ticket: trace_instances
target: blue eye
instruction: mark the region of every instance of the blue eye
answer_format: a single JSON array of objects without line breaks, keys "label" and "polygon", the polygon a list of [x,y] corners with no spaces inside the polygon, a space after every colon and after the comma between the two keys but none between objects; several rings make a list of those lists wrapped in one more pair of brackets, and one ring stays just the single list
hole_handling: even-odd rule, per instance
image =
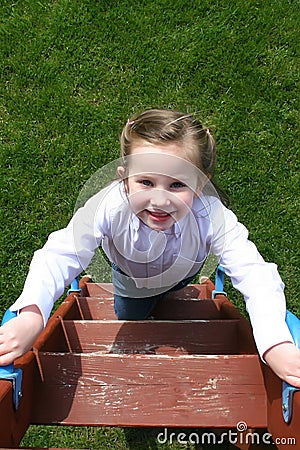
[{"label": "blue eye", "polygon": [[140,180],[139,183],[143,184],[145,186],[152,186],[152,182],[150,180],[144,179],[145,180]]},{"label": "blue eye", "polygon": [[172,183],[171,187],[177,189],[182,188],[186,186],[185,184],[179,181],[177,182]]}]

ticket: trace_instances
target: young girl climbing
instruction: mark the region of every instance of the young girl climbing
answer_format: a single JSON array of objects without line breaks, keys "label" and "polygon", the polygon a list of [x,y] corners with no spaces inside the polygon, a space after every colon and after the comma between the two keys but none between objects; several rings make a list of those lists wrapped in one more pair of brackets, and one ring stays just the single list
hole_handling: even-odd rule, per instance
[{"label": "young girl climbing", "polygon": [[167,298],[170,291],[180,289],[189,283],[200,271],[207,256],[212,252],[224,268],[234,287],[242,293],[250,318],[257,347],[260,355],[278,376],[295,386],[300,387],[300,351],[295,345],[285,321],[286,309],[283,284],[274,264],[265,262],[255,246],[248,238],[248,232],[227,207],[227,198],[213,181],[216,153],[215,142],[209,130],[204,128],[193,116],[172,110],[160,110],[152,109],[144,112],[127,121],[121,135],[121,156],[117,171],[118,177],[92,197],[75,214],[66,228],[52,233],[44,247],[35,252],[22,294],[11,307],[11,311],[18,311],[18,315],[0,328],[0,365],[6,365],[29,349],[47,321],[55,301],[63,294],[65,287],[89,265],[97,248],[101,246],[111,262],[116,317],[123,320],[143,320],[149,317],[158,299]]}]

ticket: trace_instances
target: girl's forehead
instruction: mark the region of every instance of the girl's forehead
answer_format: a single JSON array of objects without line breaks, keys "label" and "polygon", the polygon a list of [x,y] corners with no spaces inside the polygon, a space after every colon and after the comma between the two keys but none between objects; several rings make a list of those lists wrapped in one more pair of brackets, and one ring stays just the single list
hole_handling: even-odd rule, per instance
[{"label": "girl's forehead", "polygon": [[162,169],[171,173],[175,172],[182,168],[184,171],[193,169],[193,164],[184,157],[184,152],[182,146],[178,143],[158,144],[154,144],[141,140],[134,145],[128,158],[128,165],[132,171],[133,170],[149,171],[150,170],[156,172],[161,173]]},{"label": "girl's forehead", "polygon": [[193,164],[185,159],[172,154],[155,152],[149,152],[147,153],[142,153],[132,154],[126,158],[128,167],[131,174],[137,173],[152,172],[150,173],[164,174],[170,176],[172,176],[177,173],[193,173],[196,168]]},{"label": "girl's forehead", "polygon": [[127,176],[131,177],[134,176],[149,175],[154,176],[156,175],[169,177],[173,179],[180,180],[187,184],[193,185],[198,184],[200,179],[204,179],[205,175],[193,164],[187,160],[174,154],[163,152],[142,152],[140,153],[134,153],[127,157],[126,158],[126,164],[128,168]]}]

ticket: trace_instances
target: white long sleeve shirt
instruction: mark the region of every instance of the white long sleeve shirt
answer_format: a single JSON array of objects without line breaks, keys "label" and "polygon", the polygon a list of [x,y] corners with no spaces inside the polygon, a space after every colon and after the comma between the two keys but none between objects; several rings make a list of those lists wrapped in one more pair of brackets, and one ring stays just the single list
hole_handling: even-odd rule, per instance
[{"label": "white long sleeve shirt", "polygon": [[129,294],[121,281],[115,288],[123,295],[139,297],[165,291],[183,279],[198,272],[209,253],[215,254],[235,288],[243,295],[250,318],[257,347],[261,356],[271,347],[282,342],[293,340],[285,321],[286,308],[283,285],[275,264],[265,262],[255,246],[248,238],[248,232],[231,211],[224,207],[217,197],[201,195],[195,198],[190,212],[171,228],[163,232],[154,231],[148,227],[131,211],[122,183],[117,180],[88,200],[85,205],[76,212],[67,227],[51,234],[43,248],[35,252],[22,293],[10,309],[16,311],[33,304],[38,306],[46,323],[55,301],[63,294],[65,287],[89,265],[98,247],[102,246],[110,261],[115,263],[132,281]]}]

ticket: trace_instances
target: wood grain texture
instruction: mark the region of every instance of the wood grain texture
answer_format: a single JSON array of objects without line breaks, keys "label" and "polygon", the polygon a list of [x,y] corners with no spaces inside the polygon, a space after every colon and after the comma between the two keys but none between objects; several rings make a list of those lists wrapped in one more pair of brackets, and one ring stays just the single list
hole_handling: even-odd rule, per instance
[{"label": "wood grain texture", "polygon": [[73,352],[84,352],[99,351],[118,354],[127,353],[150,353],[163,352],[163,347],[173,348],[173,353],[204,354],[231,354],[238,353],[238,337],[237,328],[238,320],[218,320],[154,321],[107,321],[103,320],[87,321],[65,321],[64,326]]},{"label": "wood grain texture", "polygon": [[[221,319],[221,312],[215,301],[209,300],[195,299],[169,298],[171,299],[159,301],[157,305],[151,314],[156,320],[182,320],[199,319],[210,320]],[[87,320],[116,320],[116,316],[114,310],[112,298],[90,297],[82,297],[78,299],[79,308],[80,308],[82,312],[83,318]]]},{"label": "wood grain texture", "polygon": [[175,357],[163,355],[106,355],[94,353],[84,354],[60,354],[42,353],[40,357],[43,373],[44,381],[35,392],[40,401],[36,403],[33,419],[36,423],[52,423],[100,425],[154,426],[235,427],[238,421],[245,420],[250,427],[265,427],[267,423],[266,412],[266,398],[260,366],[256,355],[240,356],[192,356],[184,355]]}]

